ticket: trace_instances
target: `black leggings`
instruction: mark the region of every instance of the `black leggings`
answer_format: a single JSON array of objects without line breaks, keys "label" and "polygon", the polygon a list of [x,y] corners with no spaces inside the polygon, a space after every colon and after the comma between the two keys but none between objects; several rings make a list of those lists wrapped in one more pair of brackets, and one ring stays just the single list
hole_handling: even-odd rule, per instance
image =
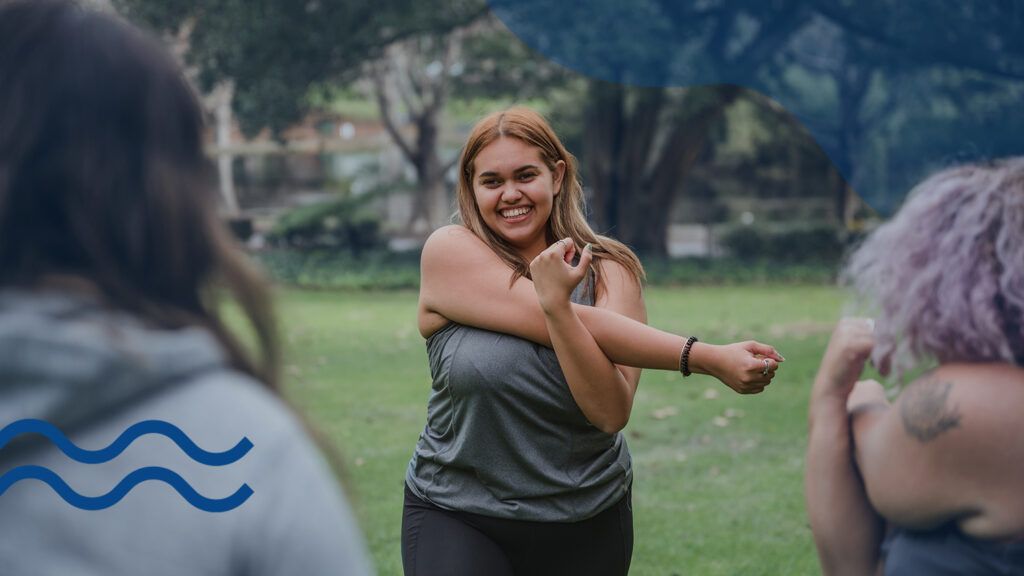
[{"label": "black leggings", "polygon": [[419,498],[406,487],[402,529],[402,557],[405,576],[503,576],[524,575],[537,576],[552,575],[623,576],[628,573],[632,553],[633,537],[631,496],[630,491],[616,504],[590,519],[569,523],[527,521],[496,518],[470,513],[444,510]]}]

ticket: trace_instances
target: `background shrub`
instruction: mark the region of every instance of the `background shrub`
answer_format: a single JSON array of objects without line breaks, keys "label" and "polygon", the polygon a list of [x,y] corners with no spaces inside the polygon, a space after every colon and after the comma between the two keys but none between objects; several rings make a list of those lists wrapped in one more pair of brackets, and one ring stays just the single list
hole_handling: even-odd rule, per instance
[{"label": "background shrub", "polygon": [[733,258],[746,262],[765,260],[788,263],[838,265],[846,251],[846,244],[834,227],[826,225],[807,227],[801,227],[778,230],[763,229],[750,226],[737,227],[725,233],[721,238],[722,245]]}]

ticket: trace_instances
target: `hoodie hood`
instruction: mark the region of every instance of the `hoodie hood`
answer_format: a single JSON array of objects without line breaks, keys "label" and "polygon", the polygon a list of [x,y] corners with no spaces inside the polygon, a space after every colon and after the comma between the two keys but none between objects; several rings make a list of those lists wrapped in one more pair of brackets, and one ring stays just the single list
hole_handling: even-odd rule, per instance
[{"label": "hoodie hood", "polygon": [[194,379],[208,372],[227,370],[227,362],[220,346],[210,333],[200,328],[169,330],[150,327],[129,314],[104,307],[90,295],[61,291],[30,292],[18,290],[1,290],[0,295],[0,429],[13,421],[28,418],[42,419],[68,432],[174,385]]}]

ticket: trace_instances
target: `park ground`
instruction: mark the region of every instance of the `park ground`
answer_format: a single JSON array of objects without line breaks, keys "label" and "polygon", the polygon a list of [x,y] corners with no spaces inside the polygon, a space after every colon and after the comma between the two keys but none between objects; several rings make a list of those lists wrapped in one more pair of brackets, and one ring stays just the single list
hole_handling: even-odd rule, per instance
[{"label": "park ground", "polygon": [[[696,375],[685,380],[677,373],[645,371],[626,433],[634,461],[635,543],[631,575],[797,575],[818,573],[802,492],[808,390],[828,336],[843,307],[843,292],[828,286],[763,286],[648,288],[646,298],[651,325],[716,343],[752,339],[774,344],[787,359],[765,394],[741,397],[711,378]],[[430,385],[425,348],[415,326],[415,292],[325,292],[282,290],[279,300],[287,358],[284,373],[286,394],[342,454],[344,480],[380,575],[401,575],[400,528],[403,477],[413,448],[423,424]]]}]

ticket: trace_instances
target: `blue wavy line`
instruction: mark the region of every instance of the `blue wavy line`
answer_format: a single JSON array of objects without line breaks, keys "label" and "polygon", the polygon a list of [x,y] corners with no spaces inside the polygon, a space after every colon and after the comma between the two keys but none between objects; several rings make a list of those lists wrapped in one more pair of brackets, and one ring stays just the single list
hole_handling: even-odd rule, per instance
[{"label": "blue wavy line", "polygon": [[247,484],[243,484],[234,494],[222,499],[211,499],[201,495],[179,475],[168,469],[160,467],[144,467],[130,473],[106,494],[94,497],[84,496],[71,489],[59,475],[45,467],[33,465],[24,465],[12,469],[0,476],[0,497],[12,485],[21,480],[30,479],[40,480],[48,485],[63,499],[70,505],[85,510],[99,510],[111,507],[116,504],[137,485],[147,480],[158,480],[170,485],[190,504],[197,509],[208,512],[225,512],[242,505],[254,492]]},{"label": "blue wavy line", "polygon": [[205,465],[220,466],[234,463],[244,456],[254,446],[245,436],[232,448],[223,452],[211,452],[201,449],[180,429],[171,423],[160,420],[146,420],[130,426],[113,442],[107,447],[99,450],[87,450],[80,448],[73,443],[58,429],[50,423],[36,419],[22,419],[14,422],[0,430],[0,450],[17,435],[34,433],[43,435],[53,442],[65,455],[79,462],[91,464],[107,462],[118,456],[137,438],[146,434],[157,434],[166,436],[181,448],[191,459]]}]

